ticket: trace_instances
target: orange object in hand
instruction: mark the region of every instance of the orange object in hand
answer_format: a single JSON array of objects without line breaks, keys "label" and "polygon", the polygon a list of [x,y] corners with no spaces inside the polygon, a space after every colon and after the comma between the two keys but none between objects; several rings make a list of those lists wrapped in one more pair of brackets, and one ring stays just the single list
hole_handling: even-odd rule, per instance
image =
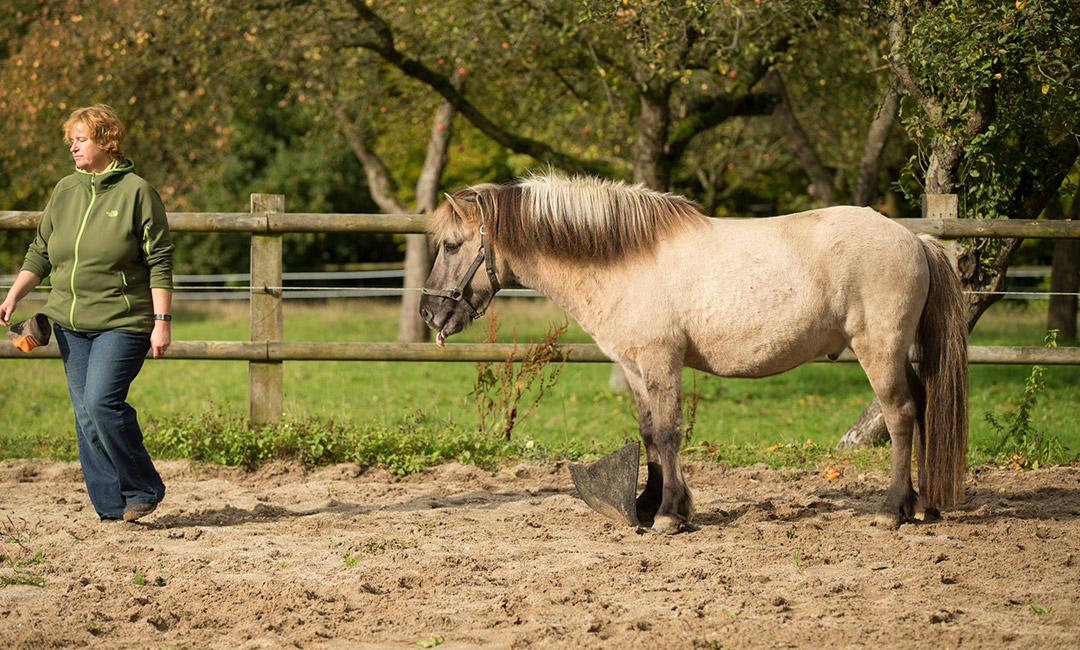
[{"label": "orange object in hand", "polygon": [[34,348],[38,346],[39,344],[33,336],[28,335],[13,339],[13,343],[15,347],[24,352],[29,352]]},{"label": "orange object in hand", "polygon": [[12,338],[14,346],[24,352],[29,352],[36,347],[48,344],[51,337],[51,333],[47,317],[40,313],[31,318],[13,325],[9,329],[8,336]]}]

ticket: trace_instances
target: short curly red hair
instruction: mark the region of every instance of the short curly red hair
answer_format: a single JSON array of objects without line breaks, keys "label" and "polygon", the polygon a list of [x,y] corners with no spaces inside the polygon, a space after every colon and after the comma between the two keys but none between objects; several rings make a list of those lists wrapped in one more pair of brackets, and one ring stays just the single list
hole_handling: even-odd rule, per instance
[{"label": "short curly red hair", "polygon": [[80,108],[73,111],[63,125],[63,132],[65,140],[70,146],[72,129],[78,122],[83,124],[90,139],[109,155],[115,162],[123,159],[123,143],[125,136],[125,130],[113,108],[107,105],[98,103],[92,106]]}]

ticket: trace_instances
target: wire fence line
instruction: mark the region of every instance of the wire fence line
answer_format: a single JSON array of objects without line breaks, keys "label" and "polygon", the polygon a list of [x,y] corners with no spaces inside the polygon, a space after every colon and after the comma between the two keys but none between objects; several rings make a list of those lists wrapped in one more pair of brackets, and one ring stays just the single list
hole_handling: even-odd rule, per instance
[{"label": "wire fence line", "polygon": [[[386,269],[369,271],[338,271],[284,272],[281,279],[288,283],[280,286],[250,285],[251,273],[205,274],[174,274],[174,300],[248,300],[251,290],[279,291],[284,299],[314,299],[380,297],[399,297],[408,292],[416,292],[422,289],[398,286],[355,286],[325,283],[332,282],[404,279],[404,269]],[[1067,296],[1080,297],[1080,293],[1043,291],[1027,287],[1012,287],[1002,291],[964,291],[967,295],[1000,295],[1009,300],[1046,300],[1053,296]],[[1047,266],[1010,268],[1006,275],[1011,278],[1043,278],[1050,276],[1051,268]],[[542,294],[532,289],[502,289],[498,295],[508,297],[543,298]],[[0,278],[0,290],[9,289],[16,276],[3,274]],[[316,285],[294,284],[303,281],[320,282]],[[49,286],[43,283],[37,291],[47,291]]]}]

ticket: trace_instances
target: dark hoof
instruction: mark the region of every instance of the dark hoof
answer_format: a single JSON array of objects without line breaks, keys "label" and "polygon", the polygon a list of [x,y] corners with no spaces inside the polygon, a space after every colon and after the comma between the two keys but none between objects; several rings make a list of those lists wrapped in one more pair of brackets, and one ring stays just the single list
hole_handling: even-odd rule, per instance
[{"label": "dark hoof", "polygon": [[936,508],[925,508],[922,512],[922,522],[933,522],[941,520],[941,515],[940,511]]},{"label": "dark hoof", "polygon": [[699,530],[698,526],[689,521],[683,520],[669,516],[657,516],[650,529],[654,532],[671,535],[686,532],[693,532]]},{"label": "dark hoof", "polygon": [[892,530],[898,529],[904,519],[897,513],[893,512],[879,511],[875,517],[874,525],[880,528]]}]

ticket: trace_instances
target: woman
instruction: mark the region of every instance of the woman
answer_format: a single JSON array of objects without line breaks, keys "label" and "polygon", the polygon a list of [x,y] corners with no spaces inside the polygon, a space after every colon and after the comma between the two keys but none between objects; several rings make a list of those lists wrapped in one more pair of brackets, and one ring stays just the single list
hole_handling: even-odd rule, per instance
[{"label": "woman", "polygon": [[62,356],[75,418],[79,455],[88,494],[101,520],[135,520],[152,512],[163,497],[166,489],[144,445],[135,410],[126,401],[130,383],[138,373],[149,349],[157,359],[171,345],[172,247],[163,204],[154,189],[133,171],[133,164],[123,156],[124,128],[111,107],[100,104],[74,110],[62,128],[77,170],[56,184],[15,282],[0,307],[0,325],[8,326],[18,303],[47,276],[52,275],[52,286],[44,312],[53,322],[53,330]]}]

